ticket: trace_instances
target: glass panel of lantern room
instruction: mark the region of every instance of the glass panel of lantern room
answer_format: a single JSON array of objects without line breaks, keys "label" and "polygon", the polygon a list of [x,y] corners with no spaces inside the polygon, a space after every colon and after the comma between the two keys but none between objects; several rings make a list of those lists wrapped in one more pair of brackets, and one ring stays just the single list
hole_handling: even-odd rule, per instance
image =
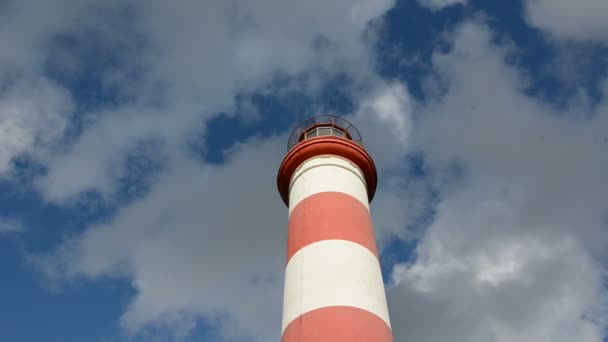
[{"label": "glass panel of lantern room", "polygon": [[319,135],[320,136],[332,135],[332,131],[331,127],[320,127],[319,129],[318,127]]},{"label": "glass panel of lantern room", "polygon": [[316,129],[309,131],[306,135],[307,140],[309,138],[315,137],[317,134],[317,129]]},{"label": "glass panel of lantern room", "polygon": [[340,130],[335,128],[333,130],[333,135],[341,137],[344,137],[344,133]]}]

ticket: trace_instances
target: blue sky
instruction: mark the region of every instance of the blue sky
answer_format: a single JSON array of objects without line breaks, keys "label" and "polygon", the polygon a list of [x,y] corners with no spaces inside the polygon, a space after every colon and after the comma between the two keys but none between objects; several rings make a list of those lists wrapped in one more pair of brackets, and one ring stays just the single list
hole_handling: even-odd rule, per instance
[{"label": "blue sky", "polygon": [[372,210],[396,341],[534,341],[607,341],[608,301],[606,270],[608,263],[608,64],[608,3],[604,0],[529,0],[495,1],[460,0],[252,1],[143,1],[27,0],[0,2],[0,335],[2,341],[275,341],[279,339],[287,213],[276,191],[274,179],[292,127],[307,116],[328,112],[344,115],[357,125],[379,169],[380,182]]}]

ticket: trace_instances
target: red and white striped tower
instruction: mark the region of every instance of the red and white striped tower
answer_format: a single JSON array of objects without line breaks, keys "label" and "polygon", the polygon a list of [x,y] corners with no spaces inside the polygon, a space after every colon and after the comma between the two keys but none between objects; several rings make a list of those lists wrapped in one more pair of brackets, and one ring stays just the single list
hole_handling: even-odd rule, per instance
[{"label": "red and white striped tower", "polygon": [[377,175],[373,160],[363,147],[359,133],[353,125],[336,116],[322,115],[310,119],[300,124],[292,134],[288,144],[289,150],[280,167],[277,179],[279,191],[283,200],[289,206],[289,231],[288,235],[283,312],[282,342],[351,342],[355,341],[384,342],[393,341],[383,282],[369,209],[369,203],[375,194]]}]

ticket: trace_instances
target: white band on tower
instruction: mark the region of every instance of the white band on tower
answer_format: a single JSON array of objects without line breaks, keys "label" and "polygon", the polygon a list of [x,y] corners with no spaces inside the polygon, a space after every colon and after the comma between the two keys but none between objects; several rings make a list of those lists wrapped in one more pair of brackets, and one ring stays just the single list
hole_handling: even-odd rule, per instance
[{"label": "white band on tower", "polygon": [[385,298],[381,272],[377,258],[367,249],[356,243],[344,240],[324,240],[304,247],[293,256],[286,268],[283,320],[283,331],[295,319],[304,314],[316,309],[333,306],[348,306],[362,309],[370,312],[379,317],[390,327],[389,317]]},{"label": "white band on tower", "polygon": [[296,169],[290,183],[289,202],[289,215],[302,200],[311,195],[329,191],[346,193],[359,200],[365,207],[369,209],[369,202],[363,174],[357,166],[342,158],[335,156],[326,156],[316,157],[305,162]]}]

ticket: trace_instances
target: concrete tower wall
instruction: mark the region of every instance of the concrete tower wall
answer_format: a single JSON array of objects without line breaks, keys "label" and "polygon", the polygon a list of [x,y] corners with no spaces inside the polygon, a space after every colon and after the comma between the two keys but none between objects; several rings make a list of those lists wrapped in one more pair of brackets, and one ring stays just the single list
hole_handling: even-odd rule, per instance
[{"label": "concrete tower wall", "polygon": [[386,342],[393,341],[382,278],[369,210],[368,191],[363,173],[355,164],[344,158],[332,155],[319,155],[305,161],[292,174],[289,189],[289,227],[283,313],[282,342],[327,341],[337,342],[348,341],[363,341]]}]

